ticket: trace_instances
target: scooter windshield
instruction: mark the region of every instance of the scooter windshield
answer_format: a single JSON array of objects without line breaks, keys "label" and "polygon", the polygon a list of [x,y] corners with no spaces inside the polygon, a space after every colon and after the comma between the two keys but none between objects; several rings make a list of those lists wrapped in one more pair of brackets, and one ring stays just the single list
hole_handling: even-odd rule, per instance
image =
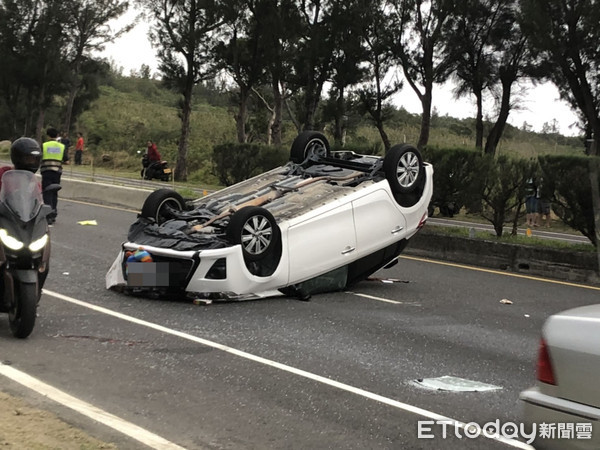
[{"label": "scooter windshield", "polygon": [[2,176],[2,186],[0,190],[0,203],[6,205],[22,222],[28,222],[37,216],[43,203],[43,199],[39,182],[36,177],[32,172],[21,170],[11,170],[6,172]]}]

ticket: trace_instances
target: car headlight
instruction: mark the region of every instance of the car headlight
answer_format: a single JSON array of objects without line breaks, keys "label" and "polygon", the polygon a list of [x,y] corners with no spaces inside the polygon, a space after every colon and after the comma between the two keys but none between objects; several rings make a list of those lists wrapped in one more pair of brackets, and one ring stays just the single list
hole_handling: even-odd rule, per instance
[{"label": "car headlight", "polygon": [[33,252],[36,252],[40,250],[45,247],[48,241],[48,234],[44,234],[42,237],[33,242],[29,245],[29,249]]},{"label": "car headlight", "polygon": [[13,237],[8,234],[7,230],[3,229],[0,229],[0,241],[9,248],[13,250],[19,250],[23,248],[24,244],[20,241]]}]

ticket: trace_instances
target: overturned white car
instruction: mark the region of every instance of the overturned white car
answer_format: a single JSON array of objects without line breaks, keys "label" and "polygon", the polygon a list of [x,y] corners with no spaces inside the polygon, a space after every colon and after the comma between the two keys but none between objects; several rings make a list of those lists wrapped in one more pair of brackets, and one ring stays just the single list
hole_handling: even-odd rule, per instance
[{"label": "overturned white car", "polygon": [[307,299],[313,293],[340,290],[366,278],[380,268],[393,265],[411,237],[426,223],[428,205],[432,195],[433,169],[413,146],[404,144],[393,146],[384,157],[361,155],[346,151],[331,152],[325,135],[307,130],[294,139],[288,164],[198,199],[185,200],[174,190],[160,189],[149,195],[136,222],[130,228],[128,238],[106,276],[107,288],[123,290],[134,294],[216,299],[245,299],[281,294]]}]

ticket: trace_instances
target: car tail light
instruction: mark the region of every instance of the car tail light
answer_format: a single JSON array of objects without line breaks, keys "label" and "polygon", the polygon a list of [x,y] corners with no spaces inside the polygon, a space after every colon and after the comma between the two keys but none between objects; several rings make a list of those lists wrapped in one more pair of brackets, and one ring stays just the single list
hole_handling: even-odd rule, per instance
[{"label": "car tail light", "polygon": [[417,229],[418,229],[422,228],[425,224],[428,217],[428,213],[426,212],[425,212],[420,221],[417,227]]},{"label": "car tail light", "polygon": [[549,384],[556,385],[552,365],[548,348],[544,339],[541,339],[540,344],[538,355],[537,368],[537,377],[539,381],[545,383]]}]

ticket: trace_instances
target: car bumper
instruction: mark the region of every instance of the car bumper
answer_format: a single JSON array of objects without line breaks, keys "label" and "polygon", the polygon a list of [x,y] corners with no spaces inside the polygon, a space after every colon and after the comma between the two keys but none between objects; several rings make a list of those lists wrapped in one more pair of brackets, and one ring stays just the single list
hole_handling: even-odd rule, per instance
[{"label": "car bumper", "polygon": [[[180,251],[132,243],[123,243],[121,250],[106,275],[106,285],[107,289],[120,288],[142,291],[187,292],[191,297],[222,298],[232,299],[259,298],[281,294],[276,290],[286,285],[287,275],[282,263],[270,277],[259,277],[252,274],[247,268],[239,245],[224,248],[194,251]],[[157,276],[147,277],[145,282],[132,283],[132,279],[128,276],[126,266],[126,252],[141,249],[148,251],[156,263],[167,267],[168,276],[161,282]],[[149,263],[137,263],[142,266]]]},{"label": "car bumper", "polygon": [[[600,409],[567,400],[542,393],[539,388],[535,387],[524,391],[520,395],[520,399],[524,402],[523,411],[524,421],[528,424],[537,424],[537,437],[534,443],[535,449],[555,449],[559,450],[578,449],[600,449]],[[571,436],[559,438],[558,429],[563,424],[591,424],[591,438],[583,438],[584,434],[578,434],[575,425],[571,428],[574,430]],[[540,424],[547,424],[554,427],[554,438],[550,437],[546,438],[540,436]]]}]

